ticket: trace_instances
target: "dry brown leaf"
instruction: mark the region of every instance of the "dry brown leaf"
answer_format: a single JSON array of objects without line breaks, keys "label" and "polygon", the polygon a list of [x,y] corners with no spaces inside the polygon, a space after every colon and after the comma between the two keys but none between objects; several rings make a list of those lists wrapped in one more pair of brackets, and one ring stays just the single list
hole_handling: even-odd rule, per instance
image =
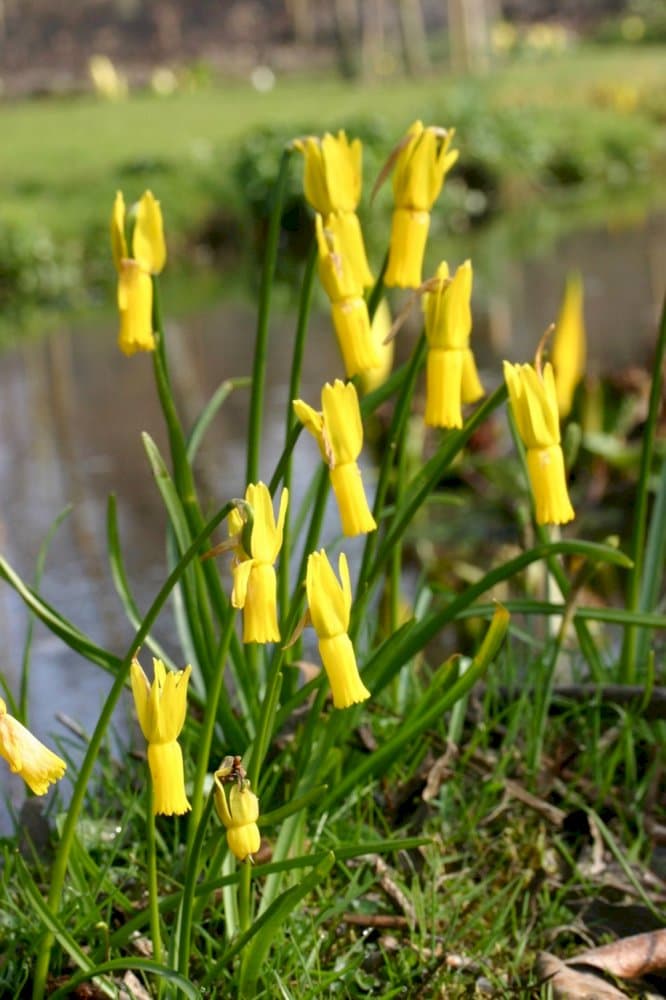
[{"label": "dry brown leaf", "polygon": [[547,982],[552,988],[553,1000],[627,1000],[627,995],[592,973],[582,972],[572,968],[555,956],[546,952],[540,952],[537,959],[537,973],[542,981]]},{"label": "dry brown leaf", "polygon": [[575,963],[593,966],[615,976],[627,979],[634,979],[666,969],[666,928],[654,931],[633,935],[587,951],[576,956]]}]

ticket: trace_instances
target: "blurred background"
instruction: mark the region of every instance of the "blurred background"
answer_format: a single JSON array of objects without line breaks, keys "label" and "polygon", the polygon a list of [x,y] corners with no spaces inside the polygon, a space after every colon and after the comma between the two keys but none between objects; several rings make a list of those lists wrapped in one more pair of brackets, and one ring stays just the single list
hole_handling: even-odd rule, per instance
[{"label": "blurred background", "polygon": [[[41,587],[47,598],[102,643],[121,650],[132,636],[112,587],[106,556],[106,505],[109,492],[117,493],[120,536],[138,603],[143,609],[165,577],[164,515],[140,442],[141,429],[163,442],[149,356],[123,358],[116,348],[115,277],[110,255],[107,220],[118,187],[129,204],[150,187],[162,203],[170,253],[162,285],[175,390],[189,422],[222,379],[250,373],[255,301],[273,180],[283,145],[295,136],[342,128],[363,139],[365,187],[360,213],[374,268],[379,269],[390,229],[391,187],[386,183],[371,205],[368,194],[389,152],[414,119],[454,128],[461,155],[434,210],[426,274],[444,258],[454,265],[470,256],[475,268],[474,337],[487,387],[499,382],[501,357],[528,361],[544,329],[556,316],[568,272],[583,274],[589,349],[588,378],[629,393],[613,415],[619,463],[640,433],[666,267],[666,6],[662,0],[315,0],[4,0],[0,4],[0,551],[30,580],[41,545],[59,511],[74,505],[52,542]],[[294,155],[281,231],[281,248],[273,311],[263,475],[268,477],[278,454],[300,277],[312,237],[312,216],[301,195],[302,164]],[[96,715],[105,683],[40,631],[33,646],[34,724],[44,733],[58,711],[80,720]],[[227,401],[203,449],[199,469],[205,497],[225,498],[243,493],[247,393],[237,391]],[[324,299],[318,296],[305,366],[302,397],[316,403],[322,381],[342,374]],[[6,653],[1,669],[9,686],[17,685],[27,624],[13,591],[0,589],[0,629]],[[596,509],[582,529],[615,530],[614,515]],[[417,316],[401,340],[404,351],[418,329]]]}]

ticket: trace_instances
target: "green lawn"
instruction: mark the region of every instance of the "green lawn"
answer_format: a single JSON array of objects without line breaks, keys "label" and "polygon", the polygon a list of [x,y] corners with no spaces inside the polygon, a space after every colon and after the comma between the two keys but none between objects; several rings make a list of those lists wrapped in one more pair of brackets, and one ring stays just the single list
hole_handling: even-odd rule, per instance
[{"label": "green lawn", "polygon": [[[361,116],[380,114],[398,135],[413,118],[444,110],[460,91],[460,81],[445,74],[421,80],[395,79],[366,85],[327,78],[284,78],[269,94],[259,94],[247,83],[230,81],[209,89],[162,98],[141,92],[120,103],[102,102],[93,96],[0,104],[0,131],[4,139],[0,162],[3,184],[4,217],[11,220],[38,222],[64,236],[107,215],[115,187],[154,186],[169,205],[170,219],[177,226],[200,215],[209,199],[202,180],[227,164],[240,138],[246,131],[263,124],[296,128],[315,122],[320,130],[335,128]],[[587,103],[597,88],[627,82],[645,92],[658,93],[666,86],[666,62],[662,48],[578,49],[564,55],[514,63],[474,82],[479,98],[493,107],[518,104],[556,111],[555,120]],[[590,110],[594,123],[618,115],[614,110],[597,108]]]}]

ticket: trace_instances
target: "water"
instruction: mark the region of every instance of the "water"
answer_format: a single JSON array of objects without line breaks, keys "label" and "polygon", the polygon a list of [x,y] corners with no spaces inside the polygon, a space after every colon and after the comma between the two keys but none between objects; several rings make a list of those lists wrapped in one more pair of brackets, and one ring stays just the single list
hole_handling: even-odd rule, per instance
[{"label": "water", "polygon": [[[116,493],[121,538],[129,578],[140,607],[146,609],[167,575],[164,547],[165,513],[142,447],[140,431],[147,431],[166,455],[166,444],[148,356],[122,357],[115,345],[115,325],[94,332],[65,329],[47,339],[22,343],[5,353],[0,372],[0,486],[2,491],[0,551],[24,578],[31,581],[39,548],[54,518],[69,503],[73,508],[51,545],[42,587],[43,596],[97,642],[122,656],[134,636],[111,583],[106,553],[106,508],[108,493]],[[482,272],[476,277],[474,341],[482,366],[498,380],[501,358],[529,360],[545,327],[555,318],[566,272],[579,267],[585,279],[590,368],[602,375],[632,364],[649,364],[666,270],[666,216],[621,231],[598,228],[566,237],[548,255],[518,263],[509,259],[501,261],[492,287]],[[188,426],[222,379],[251,373],[255,314],[253,306],[223,305],[167,329],[174,387]],[[102,671],[80,659],[39,624],[35,632],[30,683],[30,725],[43,738],[64,732],[59,717],[66,715],[90,733],[111,680]],[[212,501],[243,495],[249,391],[235,390],[210,428],[197,467],[202,495]],[[281,449],[295,319],[284,315],[272,321],[261,469],[267,480]],[[327,315],[314,316],[304,361],[302,397],[318,407],[322,382],[343,374]],[[5,651],[2,670],[11,690],[18,689],[26,621],[21,601],[9,587],[0,587],[0,619]],[[296,492],[300,493],[319,461],[316,445],[304,436],[299,443],[296,462]],[[23,795],[22,784],[0,763],[0,791],[17,803]],[[165,614],[154,631],[178,657],[171,617]],[[0,830],[8,824],[0,803]],[[332,520],[327,538],[338,529]],[[410,333],[401,336],[405,350]]]}]

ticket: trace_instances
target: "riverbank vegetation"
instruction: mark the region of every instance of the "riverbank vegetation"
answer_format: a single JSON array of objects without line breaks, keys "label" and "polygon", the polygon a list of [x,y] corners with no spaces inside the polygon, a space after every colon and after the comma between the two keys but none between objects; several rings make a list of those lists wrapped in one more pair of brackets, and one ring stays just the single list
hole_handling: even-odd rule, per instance
[{"label": "riverbank vegetation", "polygon": [[[523,217],[545,210],[563,227],[574,213],[607,213],[609,205],[653,206],[659,203],[659,180],[665,160],[664,49],[660,46],[580,46],[556,54],[528,51],[483,77],[457,79],[453,76],[378,80],[368,84],[323,78],[280,77],[266,93],[240,81],[198,84],[190,76],[166,96],[147,89],[112,102],[93,95],[0,104],[0,123],[3,134],[3,210],[0,219],[0,300],[3,325],[12,330],[46,308],[88,309],[110,299],[105,255],[106,233],[99,211],[117,189],[158,188],[170,206],[170,253],[183,269],[198,273],[211,262],[218,272],[239,271],[238,248],[243,248],[248,280],[258,269],[258,253],[267,224],[270,192],[280,146],[292,136],[346,125],[365,141],[365,175],[368,188],[376,176],[388,141],[418,113],[432,120],[455,121],[462,150],[459,168],[435,220],[441,234],[452,240],[492,226],[498,218]],[[296,258],[307,244],[307,211],[295,181],[286,197],[283,224],[284,249]],[[370,243],[379,249],[388,235],[381,221],[389,194],[382,192],[372,208],[366,199],[361,210]],[[534,225],[535,240],[544,227]]]},{"label": "riverbank vegetation", "polygon": [[[99,718],[57,740],[55,764],[26,734],[32,631],[28,633],[20,692],[3,689],[0,750],[12,769],[40,791],[67,767],[68,804],[55,795],[41,840],[30,825],[3,843],[0,986],[11,996],[259,997],[567,997],[578,971],[563,960],[603,940],[663,929],[666,898],[663,867],[665,474],[663,396],[666,314],[654,339],[652,373],[618,398],[585,376],[582,284],[572,275],[554,332],[534,331],[534,351],[483,386],[476,371],[471,314],[475,262],[442,263],[442,232],[434,223],[439,195],[470,174],[469,135],[503,189],[520,174],[532,134],[521,115],[496,149],[494,116],[459,115],[368,139],[369,153],[394,179],[375,207],[386,239],[379,255],[356,216],[361,186],[356,146],[331,135],[281,146],[229,150],[228,166],[268,179],[261,155],[278,164],[270,183],[251,378],[223,381],[192,425],[186,425],[173,392],[161,286],[185,257],[187,205],[176,200],[180,172],[164,172],[158,188],[166,219],[167,255],[160,206],[147,190],[136,205],[114,196],[120,173],[102,197],[102,159],[90,175],[99,215],[113,211],[106,268],[117,280],[121,351],[151,355],[168,451],[143,434],[147,468],[164,503],[167,559],[164,582],[148,608],[138,608],[125,562],[120,513],[112,496],[108,505],[109,569],[133,635],[125,650],[102,648],[40,595],[40,567],[32,587],[0,556],[0,575],[58,640],[113,680]],[[267,468],[262,451],[269,322],[285,214],[293,188],[304,189],[306,246],[293,263],[299,299],[279,459]],[[198,449],[233,392],[250,396],[243,497],[205,495],[195,473]],[[320,395],[302,400],[301,369],[315,286],[322,283],[347,379],[322,371]],[[390,339],[402,334],[382,305],[389,282],[423,315],[425,329],[404,362],[392,371]],[[112,738],[114,711],[131,690],[141,732],[130,753]],[[180,648],[170,655],[160,642],[160,620],[171,606]],[[625,123],[626,153],[646,128],[640,113]],[[576,115],[575,100],[552,127],[563,139]],[[73,218],[87,219],[88,195],[79,192]],[[633,962],[633,980],[656,969]],[[336,517],[332,534],[323,513],[330,502]],[[610,170],[608,150],[592,174]]]}]

